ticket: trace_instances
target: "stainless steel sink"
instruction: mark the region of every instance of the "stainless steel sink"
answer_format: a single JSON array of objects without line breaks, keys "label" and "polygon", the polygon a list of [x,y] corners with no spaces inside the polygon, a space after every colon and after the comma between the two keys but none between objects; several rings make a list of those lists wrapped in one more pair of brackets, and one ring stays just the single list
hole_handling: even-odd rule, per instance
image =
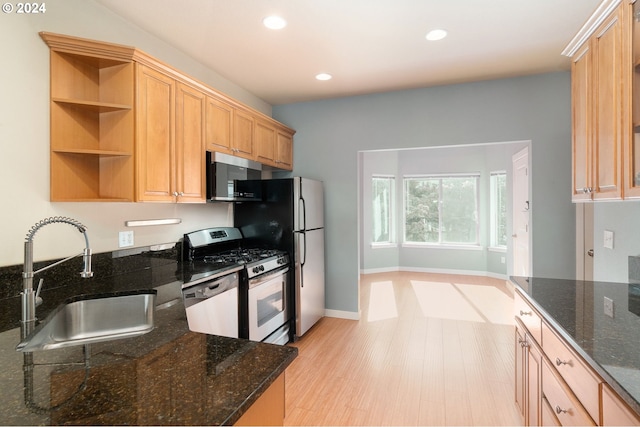
[{"label": "stainless steel sink", "polygon": [[156,295],[156,290],[141,291],[93,296],[84,296],[71,298],[57,308],[42,322],[34,329],[32,333],[17,346],[15,350],[26,352],[59,348],[112,340],[137,336],[150,332],[154,326],[154,315]]}]

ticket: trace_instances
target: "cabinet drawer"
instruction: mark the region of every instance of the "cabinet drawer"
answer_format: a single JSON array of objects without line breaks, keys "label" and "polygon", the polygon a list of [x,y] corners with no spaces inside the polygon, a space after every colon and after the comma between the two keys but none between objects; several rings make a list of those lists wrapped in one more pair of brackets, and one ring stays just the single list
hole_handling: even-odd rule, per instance
[{"label": "cabinet drawer", "polygon": [[543,394],[561,425],[585,426],[589,425],[593,426],[596,425],[588,413],[577,398],[559,376],[554,372],[554,368],[549,366],[548,361],[544,359],[542,370],[542,386]]},{"label": "cabinet drawer", "polygon": [[531,336],[540,344],[542,343],[541,330],[541,326],[542,322],[540,317],[518,292],[516,292],[514,298],[515,317],[519,319],[528,330]]},{"label": "cabinet drawer", "polygon": [[603,383],[602,386],[602,426],[640,426],[640,421],[637,414],[626,405],[620,398],[608,385]]},{"label": "cabinet drawer", "polygon": [[560,426],[562,425],[558,419],[553,408],[551,406],[546,397],[542,397],[542,421],[541,426]]},{"label": "cabinet drawer", "polygon": [[600,379],[573,350],[572,351],[559,336],[545,323],[542,324],[542,336],[543,350],[557,371],[582,403],[593,419],[599,419],[599,389]]}]

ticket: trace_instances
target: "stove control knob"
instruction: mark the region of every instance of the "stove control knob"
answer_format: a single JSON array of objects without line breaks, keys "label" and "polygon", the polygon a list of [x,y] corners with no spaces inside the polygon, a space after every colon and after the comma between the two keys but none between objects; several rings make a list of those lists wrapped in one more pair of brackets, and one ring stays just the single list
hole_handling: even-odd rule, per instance
[{"label": "stove control knob", "polygon": [[259,267],[260,271],[264,271],[265,268],[264,265],[260,265]]},{"label": "stove control knob", "polygon": [[252,269],[254,273],[258,273],[260,270],[258,266],[254,267],[252,268],[254,269]]}]

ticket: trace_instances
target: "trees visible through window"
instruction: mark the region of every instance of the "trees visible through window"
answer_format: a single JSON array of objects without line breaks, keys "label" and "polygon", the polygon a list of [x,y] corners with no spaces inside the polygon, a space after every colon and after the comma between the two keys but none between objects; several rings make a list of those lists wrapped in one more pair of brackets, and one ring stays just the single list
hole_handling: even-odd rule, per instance
[{"label": "trees visible through window", "polygon": [[374,176],[372,179],[372,197],[373,201],[372,210],[372,239],[373,243],[392,243],[394,238],[393,233],[393,201],[394,195],[393,191],[395,184],[395,178],[390,176]]},{"label": "trees visible through window", "polygon": [[478,245],[479,241],[478,232],[478,187],[479,175],[434,176],[408,177],[404,179],[404,198],[405,242],[410,243],[445,244]]},{"label": "trees visible through window", "polygon": [[506,172],[492,172],[490,176],[490,213],[491,221],[490,225],[491,239],[490,246],[497,247],[502,247],[506,248],[507,242],[507,226],[506,222],[507,212],[506,181]]}]

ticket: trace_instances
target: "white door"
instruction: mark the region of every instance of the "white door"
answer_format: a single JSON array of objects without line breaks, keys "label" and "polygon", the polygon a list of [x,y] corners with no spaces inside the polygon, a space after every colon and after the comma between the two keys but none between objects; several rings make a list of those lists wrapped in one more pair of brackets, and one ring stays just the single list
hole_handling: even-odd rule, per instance
[{"label": "white door", "polygon": [[529,162],[528,147],[513,155],[512,160],[513,168],[512,202],[513,230],[512,235],[513,275],[527,277],[531,276],[530,246],[530,212],[531,207],[529,193]]}]

